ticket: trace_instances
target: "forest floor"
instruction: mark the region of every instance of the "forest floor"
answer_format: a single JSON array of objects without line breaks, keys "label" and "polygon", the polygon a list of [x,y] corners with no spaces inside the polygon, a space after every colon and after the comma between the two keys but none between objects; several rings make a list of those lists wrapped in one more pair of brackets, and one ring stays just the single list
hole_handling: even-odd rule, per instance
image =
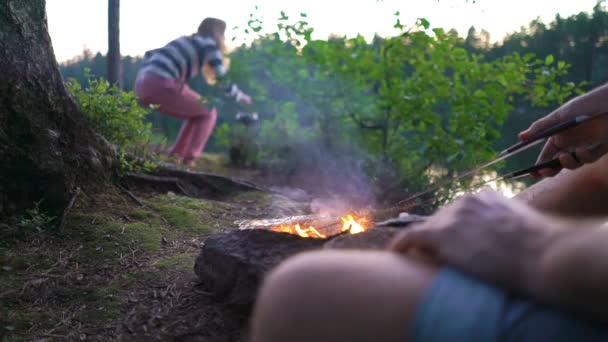
[{"label": "forest floor", "polygon": [[[198,280],[193,271],[194,262],[206,237],[212,233],[237,228],[236,220],[300,214],[308,204],[294,201],[280,195],[262,192],[246,192],[218,200],[185,197],[169,192],[132,192],[144,205],[138,203],[116,186],[101,193],[79,195],[62,232],[26,231],[18,227],[2,227],[0,241],[0,341],[56,341],[72,340],[95,341],[226,341],[241,340],[247,317],[240,317],[225,308],[197,286]],[[250,180],[261,179],[257,171],[226,168],[221,157],[211,155],[200,161],[198,170],[218,173]],[[30,227],[43,220],[35,212],[27,218]]]}]

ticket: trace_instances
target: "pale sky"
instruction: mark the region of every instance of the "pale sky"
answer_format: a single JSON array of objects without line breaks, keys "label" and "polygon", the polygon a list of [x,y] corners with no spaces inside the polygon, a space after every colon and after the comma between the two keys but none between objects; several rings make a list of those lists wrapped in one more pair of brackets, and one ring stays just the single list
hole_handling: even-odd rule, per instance
[{"label": "pale sky", "polygon": [[[231,46],[231,39],[238,33],[231,28],[235,26],[245,26],[256,4],[259,8],[258,12],[266,22],[265,27],[270,30],[274,29],[281,10],[295,18],[302,12],[307,12],[309,22],[315,29],[314,38],[324,39],[332,33],[353,36],[359,33],[369,38],[375,34],[388,35],[395,32],[392,26],[395,20],[394,13],[399,10],[402,23],[412,25],[418,17],[428,18],[432,27],[456,28],[462,37],[473,24],[478,30],[483,28],[490,32],[492,41],[500,40],[508,33],[516,31],[538,17],[547,22],[551,21],[557,13],[567,16],[584,11],[590,12],[597,0],[478,0],[474,3],[463,0],[295,0],[171,0],[121,0],[121,54],[126,55],[142,55],[147,50],[159,47],[180,36],[193,33],[202,19],[208,16],[224,19],[228,24],[227,45]],[[47,0],[47,13],[50,33],[57,60],[62,61],[81,54],[84,48],[107,53],[107,0]],[[236,42],[240,42],[243,36],[239,36]]]}]

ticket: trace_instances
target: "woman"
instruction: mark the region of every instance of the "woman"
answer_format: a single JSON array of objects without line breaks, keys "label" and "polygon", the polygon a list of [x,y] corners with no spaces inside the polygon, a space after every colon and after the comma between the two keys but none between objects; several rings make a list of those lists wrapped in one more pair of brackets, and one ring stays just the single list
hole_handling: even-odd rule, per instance
[{"label": "woman", "polygon": [[210,112],[201,100],[201,96],[193,90],[186,84],[187,80],[200,73],[206,78],[207,82],[212,84],[217,81],[224,91],[225,95],[243,103],[251,103],[251,98],[240,90],[235,84],[231,84],[223,78],[226,73],[224,58],[225,49],[224,38],[226,23],[220,19],[206,18],[201,23],[196,34],[181,37],[172,41],[163,47],[146,53],[143,67],[139,70],[136,80],[135,91],[141,105],[157,105],[160,113],[173,117],[184,120],[179,134],[173,147],[169,150],[169,154],[178,158],[178,162],[191,166],[201,154],[216,123],[217,112],[214,107]]}]

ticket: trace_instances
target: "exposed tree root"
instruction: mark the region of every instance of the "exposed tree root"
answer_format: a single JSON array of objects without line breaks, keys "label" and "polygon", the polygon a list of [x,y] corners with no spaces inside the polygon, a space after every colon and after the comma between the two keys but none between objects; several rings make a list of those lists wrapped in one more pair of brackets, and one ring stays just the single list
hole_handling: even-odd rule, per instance
[{"label": "exposed tree root", "polygon": [[[154,170],[153,174],[146,174],[128,173],[122,177],[120,184],[125,188],[124,190],[136,188],[140,190],[148,190],[154,192],[166,192],[171,191],[181,195],[197,198],[218,199],[227,198],[237,194],[249,191],[266,191],[251,183],[241,180],[214,174],[179,169],[167,166],[163,166]],[[135,195],[127,193],[131,198]]]},{"label": "exposed tree root", "polygon": [[136,187],[149,187],[163,191],[172,191],[190,197],[197,197],[194,192],[181,182],[180,178],[174,177],[166,177],[143,174],[127,173],[122,179],[123,182]]}]

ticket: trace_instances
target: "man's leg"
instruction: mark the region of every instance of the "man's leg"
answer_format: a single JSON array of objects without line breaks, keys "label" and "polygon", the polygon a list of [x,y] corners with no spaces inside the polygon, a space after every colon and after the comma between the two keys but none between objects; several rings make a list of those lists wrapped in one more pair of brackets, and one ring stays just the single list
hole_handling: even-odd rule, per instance
[{"label": "man's leg", "polygon": [[252,321],[251,334],[252,342],[279,342],[370,341],[403,342],[407,340],[409,323],[425,291],[431,284],[436,273],[436,268],[388,252],[344,251],[321,251],[302,254],[287,261],[269,275],[259,293]]},{"label": "man's leg", "polygon": [[541,305],[528,298],[521,298],[448,267],[439,270],[387,252],[341,251],[323,251],[303,254],[287,261],[270,274],[259,293],[252,320],[251,335],[253,342],[304,341],[394,342],[419,341],[431,342],[454,341],[509,341],[532,342],[608,341],[608,329],[604,326],[581,320],[573,315]]}]

